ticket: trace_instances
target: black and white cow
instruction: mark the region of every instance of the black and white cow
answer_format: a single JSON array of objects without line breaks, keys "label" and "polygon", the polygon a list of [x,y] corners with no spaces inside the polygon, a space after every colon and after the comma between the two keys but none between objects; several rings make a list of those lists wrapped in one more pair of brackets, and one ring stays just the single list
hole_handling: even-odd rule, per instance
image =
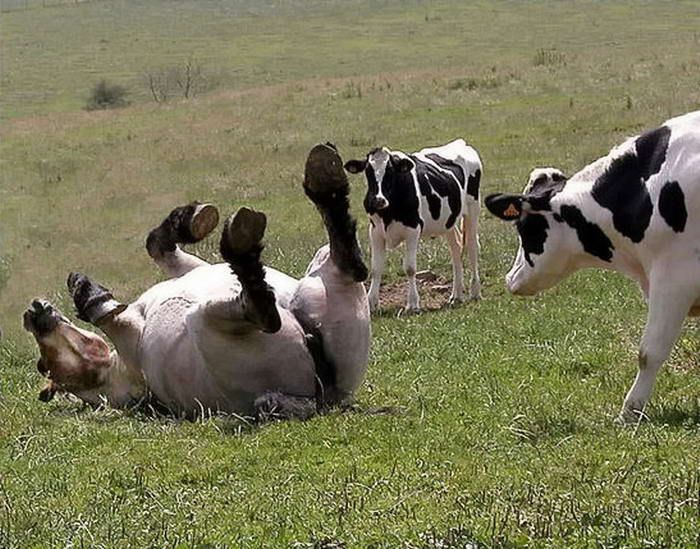
[{"label": "black and white cow", "polygon": [[379,289],[385,265],[387,248],[393,248],[405,241],[404,269],[409,280],[407,310],[420,310],[419,296],[416,285],[417,251],[419,238],[444,235],[449,245],[453,271],[453,286],[450,303],[464,301],[464,284],[461,251],[467,249],[471,271],[470,298],[480,299],[480,284],[478,268],[478,240],[479,188],[482,171],[482,166],[478,153],[461,138],[442,146],[424,149],[411,155],[383,147],[371,150],[364,160],[350,160],[345,165],[346,171],[356,174],[364,171],[368,186],[363,205],[370,218],[371,268],[371,282],[368,296],[371,309],[376,310],[379,304]]},{"label": "black and white cow", "polygon": [[570,178],[534,186],[525,194],[498,194],[487,196],[485,203],[490,212],[505,220],[514,221],[520,237],[520,246],[513,266],[506,278],[507,287],[513,294],[530,295],[551,287],[570,274],[584,267],[601,267],[621,272],[638,281],[648,304],[648,317],[639,352],[639,369],[634,383],[626,396],[620,418],[628,422],[639,417],[649,399],[659,369],[668,356],[679,334],[685,317],[700,315],[700,111],[669,120],[660,127],[628,140]]}]

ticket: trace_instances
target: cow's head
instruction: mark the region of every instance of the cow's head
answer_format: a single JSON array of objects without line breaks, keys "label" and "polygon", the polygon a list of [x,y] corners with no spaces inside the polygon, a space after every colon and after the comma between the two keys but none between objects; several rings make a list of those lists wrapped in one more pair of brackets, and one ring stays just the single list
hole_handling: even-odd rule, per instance
[{"label": "cow's head", "polygon": [[374,214],[386,209],[390,206],[392,197],[406,174],[409,174],[414,167],[413,161],[405,155],[394,153],[386,148],[377,148],[370,151],[365,160],[349,160],[344,166],[347,171],[354,174],[365,172],[368,187],[364,202],[365,211],[370,214]]},{"label": "cow's head", "polygon": [[552,287],[575,270],[573,257],[581,247],[577,242],[576,232],[569,219],[565,219],[562,211],[555,212],[552,208],[552,198],[566,185],[566,178],[560,170],[553,168],[533,169],[523,194],[510,194],[504,193],[492,194],[486,197],[485,204],[490,212],[501,219],[513,222],[519,234],[520,244],[513,266],[506,276],[506,284],[510,292],[520,295],[531,295]]},{"label": "cow's head", "polygon": [[49,380],[39,396],[40,400],[47,402],[58,392],[68,392],[93,405],[99,404],[101,400],[101,389],[105,385],[111,364],[110,357],[110,350],[106,342],[98,335],[79,328],[72,323],[47,301],[34,299],[29,309],[24,314],[24,327],[35,337],[40,349],[41,356],[37,364],[38,371]]},{"label": "cow's head", "polygon": [[532,170],[529,176],[528,181],[523,191],[524,194],[533,193],[543,191],[545,192],[549,189],[557,190],[562,188],[567,181],[567,177],[560,169],[551,167],[545,168],[536,168]]}]

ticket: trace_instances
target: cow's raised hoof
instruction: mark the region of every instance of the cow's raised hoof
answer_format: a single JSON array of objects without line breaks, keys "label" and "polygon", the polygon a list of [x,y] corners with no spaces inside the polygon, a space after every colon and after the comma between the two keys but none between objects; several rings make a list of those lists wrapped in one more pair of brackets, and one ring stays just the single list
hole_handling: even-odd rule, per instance
[{"label": "cow's raised hoof", "polygon": [[67,286],[70,294],[73,299],[78,318],[84,321],[94,324],[120,313],[124,310],[127,306],[116,301],[110,291],[104,287],[91,281],[88,277],[80,273],[73,272],[68,275]]},{"label": "cow's raised hoof", "polygon": [[305,165],[304,190],[313,201],[320,194],[347,193],[349,188],[347,176],[344,170],[342,160],[335,146],[330,143],[316,145],[310,152]]},{"label": "cow's raised hoof", "polygon": [[257,250],[261,250],[261,243],[266,229],[267,219],[264,213],[253,210],[246,207],[242,207],[227,220],[224,229],[221,242],[225,239],[231,254],[237,255],[248,254]]},{"label": "cow's raised hoof", "polygon": [[241,283],[245,300],[245,316],[262,331],[268,333],[276,333],[281,327],[281,320],[276,305],[276,300],[274,292],[266,282],[264,268],[260,258],[264,247],[262,243],[267,223],[267,219],[264,213],[253,210],[246,207],[242,207],[226,220],[220,243],[220,251],[222,256],[229,264],[233,272]]},{"label": "cow's raised hoof", "polygon": [[202,204],[195,201],[185,206],[174,208],[162,223],[150,232],[147,238],[146,247],[150,256],[156,258],[165,253],[175,251],[176,244],[193,244],[199,242],[211,233],[219,223],[219,214],[217,208],[210,204]]}]

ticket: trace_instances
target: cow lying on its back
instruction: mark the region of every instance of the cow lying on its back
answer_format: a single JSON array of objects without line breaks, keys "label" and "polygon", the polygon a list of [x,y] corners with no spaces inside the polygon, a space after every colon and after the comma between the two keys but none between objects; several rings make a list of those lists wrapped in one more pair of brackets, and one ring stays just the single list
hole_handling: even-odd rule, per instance
[{"label": "cow lying on its back", "polygon": [[366,372],[370,342],[370,316],[363,280],[368,276],[355,234],[356,224],[349,211],[349,186],[340,155],[332,144],[321,144],[311,149],[305,166],[304,191],[322,216],[330,242],[316,253],[304,277],[298,280],[263,265],[261,256],[267,221],[265,214],[242,207],[226,221],[219,241],[223,264],[212,265],[184,250],[180,245],[198,242],[214,231],[220,217],[214,206],[195,203],[176,209],[147,236],[147,252],[170,279],[155,285],[130,304],[119,303],[109,291],[78,272],[70,275],[68,285],[80,318],[98,326],[116,346],[113,352],[99,334],[78,328],[45,300],[35,300],[24,316],[24,327],[34,335],[41,353],[37,368],[49,381],[39,397],[48,402],[56,392],[68,392],[95,406],[104,401],[115,407],[127,407],[146,399],[172,411],[192,416],[207,410],[262,415],[272,413],[286,417],[306,417],[320,408],[344,402],[360,386]]},{"label": "cow lying on its back", "polygon": [[495,215],[505,220],[514,221],[520,237],[520,246],[514,265],[506,277],[507,289],[516,294],[530,295],[551,287],[568,275],[584,267],[602,267],[622,272],[639,282],[650,309],[639,353],[639,372],[625,399],[620,419],[629,421],[638,417],[650,397],[658,370],[669,355],[687,315],[700,315],[700,140],[700,111],[669,120],[660,127],[627,141],[567,180],[551,178],[529,188],[525,194],[497,194],[486,197],[486,206]]},{"label": "cow lying on its back", "polygon": [[384,148],[372,149],[364,160],[349,160],[344,168],[351,173],[365,172],[368,188],[363,206],[370,217],[371,268],[371,283],[368,298],[373,311],[379,304],[379,289],[386,259],[386,248],[394,248],[402,242],[406,243],[404,268],[409,281],[407,310],[416,310],[420,308],[415,276],[417,268],[417,248],[420,237],[444,235],[449,245],[453,270],[453,289],[449,302],[461,302],[464,298],[464,287],[461,251],[467,248],[471,270],[470,298],[480,299],[480,284],[478,268],[478,237],[479,189],[482,167],[478,153],[461,138],[443,146],[424,149],[416,153],[409,154]]}]

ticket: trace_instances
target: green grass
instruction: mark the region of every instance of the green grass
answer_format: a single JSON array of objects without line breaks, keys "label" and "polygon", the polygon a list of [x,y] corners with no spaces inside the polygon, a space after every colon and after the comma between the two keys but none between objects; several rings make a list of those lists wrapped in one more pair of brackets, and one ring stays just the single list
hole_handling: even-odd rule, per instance
[{"label": "green grass", "polygon": [[[462,136],[480,150],[485,163],[484,193],[521,188],[532,166],[555,165],[570,173],[606,152],[622,139],[673,115],[700,108],[700,2],[523,2],[389,1],[313,2],[119,1],[115,0],[2,13],[0,41],[3,53],[0,160],[0,540],[0,547],[64,546],[143,547],[371,547],[562,546],[691,547],[700,544],[700,393],[697,322],[690,320],[659,381],[646,424],[624,430],[611,423],[633,378],[645,307],[637,287],[618,275],[591,271],[578,274],[551,292],[530,300],[507,296],[502,283],[515,249],[515,236],[507,225],[482,215],[483,302],[409,318],[377,317],[373,323],[374,343],[368,378],[357,398],[361,408],[396,406],[397,414],[336,413],[306,421],[255,426],[218,416],[190,423],[109,410],[94,412],[61,398],[45,406],[35,400],[42,382],[34,367],[37,351],[20,326],[21,311],[34,296],[47,296],[71,312],[63,281],[70,270],[86,271],[127,300],[161,278],[143,250],[144,235],[174,205],[193,199],[214,201],[226,213],[244,203],[267,211],[270,219],[266,260],[299,276],[323,237],[320,221],[300,190],[304,156],[314,143],[331,138],[350,159],[381,143],[408,150]],[[179,62],[192,55],[217,77],[212,90],[191,100],[154,105],[141,81],[143,71]],[[107,112],[82,111],[89,90],[101,77],[130,88],[131,107]],[[448,252],[441,241],[422,243],[418,266],[449,275]],[[365,244],[366,223],[361,214],[362,180],[353,178],[353,205]],[[400,253],[393,253],[387,282],[401,282]],[[216,259],[215,239],[195,247],[206,258]]]}]

